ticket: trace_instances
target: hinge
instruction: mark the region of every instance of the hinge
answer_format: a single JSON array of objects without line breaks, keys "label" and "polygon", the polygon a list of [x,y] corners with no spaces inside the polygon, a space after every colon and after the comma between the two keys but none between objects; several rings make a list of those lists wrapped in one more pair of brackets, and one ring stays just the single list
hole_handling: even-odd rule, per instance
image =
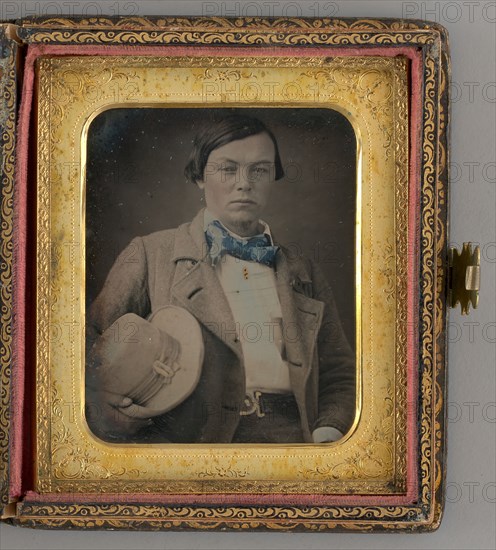
[{"label": "hinge", "polygon": [[3,508],[1,512],[0,519],[3,520],[17,516],[17,502],[10,502]]},{"label": "hinge", "polygon": [[16,25],[11,23],[7,23],[3,25],[5,29],[5,36],[11,40],[12,40],[19,44],[22,44],[22,41],[18,35],[17,31],[19,27]]}]

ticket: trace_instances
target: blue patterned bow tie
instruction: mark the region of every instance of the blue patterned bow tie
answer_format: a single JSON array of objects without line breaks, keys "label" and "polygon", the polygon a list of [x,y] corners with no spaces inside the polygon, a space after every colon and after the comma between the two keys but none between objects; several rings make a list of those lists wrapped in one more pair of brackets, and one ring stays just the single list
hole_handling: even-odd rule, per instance
[{"label": "blue patterned bow tie", "polygon": [[217,219],[209,223],[205,233],[207,242],[212,260],[215,265],[224,254],[228,254],[234,257],[248,261],[252,261],[273,267],[275,262],[275,257],[279,247],[271,245],[271,241],[269,235],[265,234],[258,235],[245,240],[238,239],[231,235]]}]

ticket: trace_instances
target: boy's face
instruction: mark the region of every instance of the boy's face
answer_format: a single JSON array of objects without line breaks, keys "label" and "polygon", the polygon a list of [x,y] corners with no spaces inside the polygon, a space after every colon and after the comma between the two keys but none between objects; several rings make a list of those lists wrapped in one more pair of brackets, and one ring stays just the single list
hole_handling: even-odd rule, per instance
[{"label": "boy's face", "polygon": [[228,228],[243,236],[250,236],[256,233],[260,216],[267,204],[275,181],[274,176],[275,148],[272,140],[267,133],[261,133],[230,142],[212,151],[205,167],[203,180],[197,182],[198,186],[204,191],[207,208]]}]

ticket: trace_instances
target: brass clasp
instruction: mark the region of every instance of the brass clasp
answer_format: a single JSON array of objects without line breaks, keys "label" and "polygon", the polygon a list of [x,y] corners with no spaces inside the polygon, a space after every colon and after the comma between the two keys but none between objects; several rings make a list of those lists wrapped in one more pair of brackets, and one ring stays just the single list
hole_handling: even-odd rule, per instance
[{"label": "brass clasp", "polygon": [[450,247],[449,252],[448,299],[448,303],[449,307],[454,308],[460,302],[461,314],[469,314],[470,302],[475,310],[478,305],[480,282],[480,247],[476,245],[472,252],[472,243],[463,243],[463,247],[461,253],[454,247]]}]

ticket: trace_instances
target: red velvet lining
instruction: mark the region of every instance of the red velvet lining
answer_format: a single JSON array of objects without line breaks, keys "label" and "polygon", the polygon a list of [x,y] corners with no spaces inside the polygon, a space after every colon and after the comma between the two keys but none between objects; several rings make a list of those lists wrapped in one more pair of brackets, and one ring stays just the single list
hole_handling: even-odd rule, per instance
[{"label": "red velvet lining", "polygon": [[[191,495],[119,495],[119,501],[177,504],[199,503],[218,504],[234,503],[238,504],[281,503],[326,505],[377,504],[399,505],[415,502],[418,484],[417,465],[417,427],[418,347],[415,327],[418,327],[418,229],[420,225],[419,197],[420,191],[420,140],[422,71],[420,50],[412,47],[323,48],[292,48],[290,52],[284,47],[260,48],[250,47],[116,46],[67,46],[33,45],[28,47],[18,129],[15,206],[16,217],[15,221],[14,312],[13,346],[15,350],[12,367],[12,405],[10,475],[10,498],[19,498],[31,486],[31,467],[34,461],[26,456],[30,448],[29,442],[32,435],[31,419],[33,415],[33,404],[26,387],[34,388],[34,368],[25,348],[29,346],[30,340],[26,338],[26,319],[23,312],[28,311],[28,320],[33,318],[32,301],[26,291],[28,282],[33,282],[32,273],[26,278],[28,241],[27,232],[29,227],[28,214],[35,214],[28,207],[29,194],[28,189],[29,126],[33,100],[34,64],[39,56],[85,55],[224,56],[289,56],[295,57],[312,56],[405,56],[411,60],[410,129],[410,160],[408,254],[408,326],[413,328],[408,331],[407,406],[407,494],[386,496],[344,495]],[[74,494],[43,494],[27,492],[26,501],[72,502],[76,498]],[[115,502],[116,495],[78,495],[77,501]]]}]

